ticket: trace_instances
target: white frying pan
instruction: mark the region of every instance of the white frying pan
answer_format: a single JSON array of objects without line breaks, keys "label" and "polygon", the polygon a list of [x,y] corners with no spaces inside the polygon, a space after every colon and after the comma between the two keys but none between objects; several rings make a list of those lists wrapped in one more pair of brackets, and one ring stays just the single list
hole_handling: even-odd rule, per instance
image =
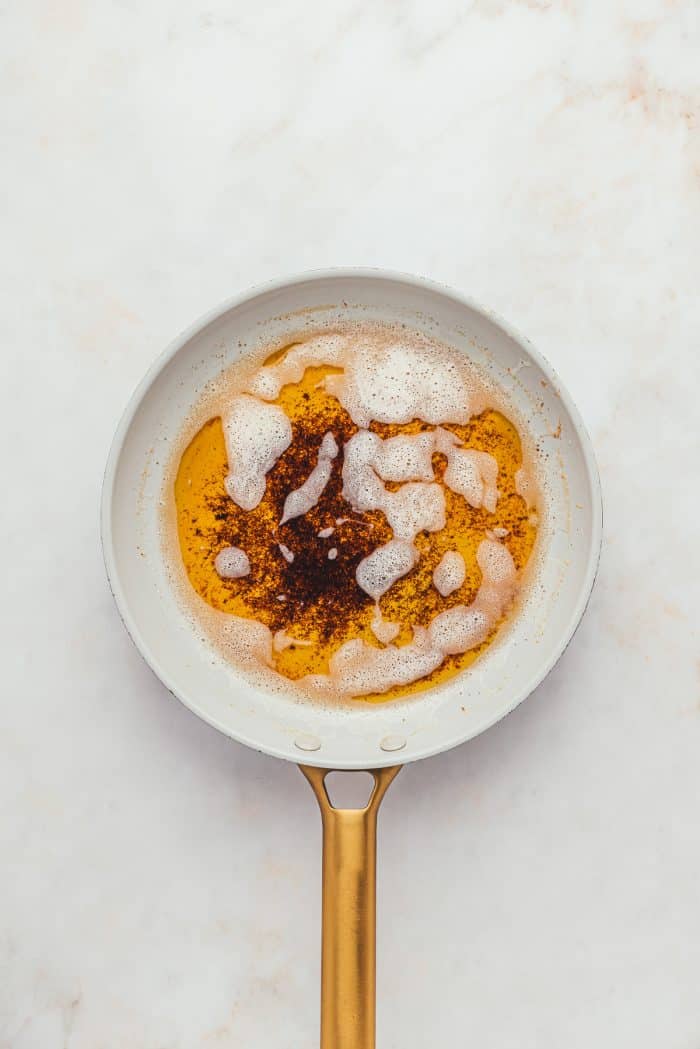
[{"label": "white frying pan", "polygon": [[[601,540],[601,492],[591,444],[576,409],[548,363],[512,329],[459,294],[422,279],[379,271],[330,269],[275,283],[233,299],[204,317],[167,348],[135,391],[117,430],[106,469],[102,507],[102,535],[107,573],[121,616],[138,649],[168,689],[201,718],[239,742],[279,758],[299,762],[318,799],[324,826],[321,1049],[371,1049],[374,1045],[376,815],[381,798],[400,765],[444,751],[478,735],[508,713],[539,684],[563,652],[580,621],[593,586]],[[519,417],[535,439],[547,504],[535,579],[514,622],[471,668],[434,692],[405,701],[332,710],[259,688],[210,649],[174,596],[162,553],[159,510],[168,462],[186,416],[210,380],[251,350],[323,322],[352,319],[399,321],[450,344],[471,357],[504,388]],[[326,773],[333,770],[370,770],[376,782],[365,809],[334,809],[325,788]]]}]

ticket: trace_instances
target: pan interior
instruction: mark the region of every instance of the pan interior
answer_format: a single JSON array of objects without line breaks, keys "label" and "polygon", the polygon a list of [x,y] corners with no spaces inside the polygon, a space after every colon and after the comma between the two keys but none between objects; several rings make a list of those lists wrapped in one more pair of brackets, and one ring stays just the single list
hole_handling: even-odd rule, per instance
[{"label": "pan interior", "polygon": [[[455,294],[413,278],[358,271],[332,271],[269,287],[224,306],[184,334],[161,357],[134,395],[118,431],[107,468],[103,501],[103,542],[110,581],[124,621],[138,647],[160,678],[189,708],[222,731],[255,748],[291,760],[337,768],[377,767],[425,757],[472,737],[506,714],[531,691],[556,661],[580,619],[593,582],[600,543],[600,498],[593,455],[579,416],[550,368],[524,341],[494,319]],[[288,692],[261,687],[215,653],[175,597],[162,551],[159,512],[165,472],[185,419],[211,379],[245,355],[275,341],[328,323],[360,320],[405,324],[464,351],[502,387],[535,442],[548,508],[533,578],[514,620],[469,671],[418,698],[370,706],[358,702],[335,707],[303,701]]]}]

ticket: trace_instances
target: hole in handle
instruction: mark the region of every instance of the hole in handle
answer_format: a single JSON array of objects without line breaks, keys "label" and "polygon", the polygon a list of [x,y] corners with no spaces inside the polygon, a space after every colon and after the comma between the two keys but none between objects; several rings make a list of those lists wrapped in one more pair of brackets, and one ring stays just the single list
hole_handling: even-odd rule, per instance
[{"label": "hole in handle", "polygon": [[369,803],[375,784],[374,776],[370,773],[365,771],[330,771],[325,778],[325,785],[328,798],[333,808],[338,809],[364,809]]}]

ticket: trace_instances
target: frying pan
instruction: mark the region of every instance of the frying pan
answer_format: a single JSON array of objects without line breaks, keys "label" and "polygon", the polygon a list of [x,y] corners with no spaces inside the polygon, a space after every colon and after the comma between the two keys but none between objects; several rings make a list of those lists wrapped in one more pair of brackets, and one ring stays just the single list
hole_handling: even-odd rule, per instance
[{"label": "frying pan", "polygon": [[[330,270],[306,274],[258,288],[232,300],[203,317],[166,349],[134,393],[116,432],[106,468],[102,504],[102,536],[107,575],[122,618],[136,646],[166,687],[197,715],[242,744],[300,765],[319,802],[323,826],[321,1049],[372,1049],[375,1043],[375,896],[377,812],[383,796],[402,764],[440,753],[476,736],[512,710],[542,681],[564,650],[582,617],[594,582],[601,541],[602,509],[599,479],[590,442],[577,410],[548,363],[512,328],[460,294],[423,279],[381,270]],[[361,702],[336,708],[303,702],[254,682],[210,648],[175,595],[162,545],[161,510],[171,457],[186,418],[210,381],[246,354],[289,335],[288,341],[322,324],[358,319],[402,323],[447,343],[469,356],[504,390],[516,416],[532,437],[545,504],[532,581],[513,621],[470,668],[441,687],[409,699],[373,705]],[[368,770],[375,781],[371,796],[364,808],[334,808],[325,785],[330,770]]]}]

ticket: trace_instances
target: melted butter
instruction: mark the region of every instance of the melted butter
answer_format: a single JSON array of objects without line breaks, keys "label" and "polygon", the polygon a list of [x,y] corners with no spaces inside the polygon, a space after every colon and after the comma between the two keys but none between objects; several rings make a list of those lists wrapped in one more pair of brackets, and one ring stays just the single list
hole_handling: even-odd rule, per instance
[{"label": "melted butter", "polygon": [[[313,646],[291,646],[276,655],[276,671],[294,681],[310,673],[327,673],[330,655],[345,641],[357,637],[377,645],[371,626],[375,606],[354,580],[358,561],[392,536],[382,512],[355,514],[341,496],[342,448],[330,480],[317,505],[303,517],[279,526],[286,495],[304,481],[314,466],[323,435],[330,430],[340,446],[358,429],[340,404],[318,384],[338,368],[308,368],[301,382],[285,386],[277,400],[292,422],[293,442],[268,474],[266,494],[256,509],[245,513],[227,495],[223,484],[228,468],[221,420],[213,417],[198,432],[182,456],[174,483],[179,544],[188,577],[195,591],[215,609],[262,622],[274,631],[281,629]],[[465,425],[446,425],[467,447],[488,452],[498,461],[500,496],[495,514],[470,507],[463,498],[444,486],[447,524],[440,533],[420,533],[415,541],[421,556],[416,568],[392,587],[379,603],[384,619],[404,623],[395,643],[407,644],[413,635],[409,624],[425,625],[441,610],[472,601],[482,579],[475,552],[488,529],[505,528],[509,534],[503,539],[519,571],[528,563],[537,535],[525,502],[516,492],[515,474],[522,463],[522,446],[516,429],[502,413],[488,409]],[[364,698],[378,702],[422,691],[454,676],[473,662],[495,637],[496,628],[481,645],[461,655],[449,656],[433,674],[409,685]],[[462,554],[467,569],[464,585],[444,599],[433,586],[432,573],[444,554],[456,549]],[[213,565],[217,552],[229,544],[242,548],[250,558],[251,575],[237,580],[220,579]],[[371,428],[383,438],[432,428],[416,419],[403,425],[373,423]],[[444,456],[433,456],[436,480],[441,480],[446,464]],[[287,564],[279,549],[280,542],[295,552],[294,562]],[[332,525],[336,531],[324,540],[317,533]],[[328,551],[334,547],[339,551],[335,560],[328,559]],[[348,518],[338,526],[336,518]]]}]

